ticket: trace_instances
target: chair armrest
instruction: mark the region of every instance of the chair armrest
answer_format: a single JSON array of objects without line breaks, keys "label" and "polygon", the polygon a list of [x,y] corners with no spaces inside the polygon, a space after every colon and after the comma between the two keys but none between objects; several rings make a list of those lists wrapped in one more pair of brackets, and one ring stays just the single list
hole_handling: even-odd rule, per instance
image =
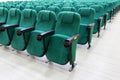
[{"label": "chair armrest", "polygon": [[102,17],[100,17],[99,16],[98,21],[100,21],[104,18]]},{"label": "chair armrest", "polygon": [[0,25],[2,25],[6,23],[7,22],[0,22]]},{"label": "chair armrest", "polygon": [[71,45],[72,41],[76,40],[77,38],[78,40],[79,34],[77,34],[69,38],[64,41],[64,45],[65,47],[69,47]]},{"label": "chair armrest", "polygon": [[44,37],[54,34],[54,30],[50,30],[50,31],[45,32],[41,34],[38,34],[37,36],[37,40],[42,40]]},{"label": "chair armrest", "polygon": [[5,29],[14,28],[20,25],[16,24],[13,24],[11,25],[4,25],[0,27],[0,31],[5,31]]},{"label": "chair armrest", "polygon": [[17,31],[17,35],[21,35],[22,33],[29,32],[35,29],[33,28],[35,27],[30,27],[28,28],[27,28],[20,30]]},{"label": "chair armrest", "polygon": [[4,25],[0,27],[3,27],[5,29],[14,28],[20,25],[16,24],[12,24],[10,25]]},{"label": "chair armrest", "polygon": [[105,13],[104,16],[108,16],[108,13]]},{"label": "chair armrest", "polygon": [[88,25],[87,29],[89,29],[93,27],[94,27],[95,23],[92,23]]},{"label": "chair armrest", "polygon": [[113,12],[114,9],[113,9],[109,12]]}]

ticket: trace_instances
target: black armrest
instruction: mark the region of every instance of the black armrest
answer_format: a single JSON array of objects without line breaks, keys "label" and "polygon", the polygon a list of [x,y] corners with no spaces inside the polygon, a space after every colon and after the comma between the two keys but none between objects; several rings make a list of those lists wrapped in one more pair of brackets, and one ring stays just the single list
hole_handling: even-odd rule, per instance
[{"label": "black armrest", "polygon": [[99,16],[98,21],[100,21],[104,18],[102,17],[100,17]]},{"label": "black armrest", "polygon": [[0,27],[0,31],[4,31],[6,30],[2,27]]},{"label": "black armrest", "polygon": [[54,30],[50,30],[50,31],[45,32],[41,34],[38,34],[37,36],[37,40],[40,40],[46,36],[48,36],[54,34]]},{"label": "black armrest", "polygon": [[77,34],[69,38],[64,41],[64,45],[65,47],[69,47],[71,45],[72,41],[76,40],[77,38],[78,40],[79,34]]},{"label": "black armrest", "polygon": [[13,24],[11,25],[4,25],[0,27],[0,31],[5,31],[5,29],[14,28],[18,26],[17,24]]},{"label": "black armrest", "polygon": [[0,27],[3,27],[5,29],[14,28],[20,25],[16,24],[12,24],[10,25],[4,25]]},{"label": "black armrest", "polygon": [[33,28],[35,27],[30,27],[28,28],[27,28],[20,30],[17,31],[17,35],[21,35],[22,33],[29,32],[35,29]]},{"label": "black armrest", "polygon": [[108,16],[108,13],[105,13],[104,16]]},{"label": "black armrest", "polygon": [[113,12],[113,8],[110,12],[112,13]]},{"label": "black armrest", "polygon": [[88,25],[87,29],[89,29],[93,27],[94,27],[94,25],[96,24],[92,23]]},{"label": "black armrest", "polygon": [[6,23],[7,22],[0,22],[0,25],[2,25]]}]

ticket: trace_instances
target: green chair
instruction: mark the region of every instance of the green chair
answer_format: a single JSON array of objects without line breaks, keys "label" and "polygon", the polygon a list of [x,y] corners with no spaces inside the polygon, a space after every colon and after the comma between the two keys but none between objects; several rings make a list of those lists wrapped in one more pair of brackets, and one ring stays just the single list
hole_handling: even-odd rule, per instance
[{"label": "green chair", "polygon": [[55,29],[55,34],[50,37],[50,41],[48,47],[46,55],[48,60],[54,62],[58,64],[64,65],[68,63],[69,61],[71,66],[70,71],[72,71],[75,66],[74,61],[75,61],[76,49],[77,40],[78,40],[79,31],[80,25],[79,27],[80,19],[80,15],[77,13],[72,12],[68,11],[62,11],[64,12],[60,12],[57,17],[57,21]]},{"label": "green chair", "polygon": [[75,7],[78,12],[79,8],[86,7],[88,6],[84,5],[79,5],[81,4],[75,6]]},{"label": "green chair", "polygon": [[8,9],[3,7],[0,7],[0,25],[5,24],[7,20],[8,13]]},{"label": "green chair", "polygon": [[43,6],[36,6],[35,10],[36,10],[38,14],[40,12],[38,11],[45,10],[45,7]]},{"label": "green chair", "polygon": [[80,8],[78,11],[78,12],[81,16],[81,20],[80,25],[81,29],[79,30],[80,38],[78,40],[78,44],[83,44],[81,45],[88,43],[89,47],[88,45],[88,50],[91,46],[91,43],[92,37],[94,26],[94,22],[95,10],[92,8],[86,7],[82,7],[84,8]]},{"label": "green chair", "polygon": [[111,3],[107,3],[108,5],[108,11],[107,9],[108,15],[108,21],[109,19],[111,23],[111,19],[113,14],[114,6],[113,7],[114,4],[110,2]]},{"label": "green chair", "polygon": [[8,46],[9,45],[10,45],[13,35],[14,29],[16,27],[18,27],[21,15],[21,14],[20,10],[15,8],[11,8],[8,13],[8,15],[7,19],[6,24],[1,25],[0,28],[0,44]]},{"label": "green chair", "polygon": [[53,6],[59,7],[61,10],[62,6],[63,5],[58,4],[54,4]]},{"label": "green chair", "polygon": [[63,11],[69,11],[76,12],[76,9],[73,7],[64,7],[60,10]]},{"label": "green chair", "polygon": [[56,17],[54,12],[45,10],[43,10],[39,12],[37,17],[37,21],[35,26],[35,30],[31,32],[30,37],[30,38],[27,48],[27,52],[32,55],[36,56],[41,57],[46,53],[49,40],[50,35],[54,33],[54,29],[56,22]]},{"label": "green chair", "polygon": [[102,25],[103,16],[102,15],[103,7],[99,5],[93,5],[89,7],[96,9],[95,10],[96,14],[95,15],[95,19],[94,20],[95,24],[93,32],[94,34],[98,32],[98,38],[100,36],[100,32]]},{"label": "green chair", "polygon": [[24,9],[21,14],[20,24],[19,27],[15,28],[14,34],[13,37],[11,44],[11,45],[14,49],[22,51],[23,50],[25,50],[28,42],[29,41],[30,31],[34,30],[34,26],[36,21],[36,11],[31,9]]},{"label": "green chair", "polygon": [[48,10],[52,11],[56,13],[56,15],[60,12],[60,8],[56,6],[51,6],[47,8],[49,9]]},{"label": "green chair", "polygon": [[98,4],[102,6],[103,6],[103,17],[102,24],[102,28],[104,25],[104,29],[106,29],[106,27],[108,16],[107,7],[108,9],[107,4],[103,3],[102,4]]},{"label": "green chair", "polygon": [[21,5],[17,5],[16,8],[22,10],[24,9],[24,6]]},{"label": "green chair", "polygon": [[34,6],[30,5],[26,5],[25,8],[26,9],[34,9]]}]

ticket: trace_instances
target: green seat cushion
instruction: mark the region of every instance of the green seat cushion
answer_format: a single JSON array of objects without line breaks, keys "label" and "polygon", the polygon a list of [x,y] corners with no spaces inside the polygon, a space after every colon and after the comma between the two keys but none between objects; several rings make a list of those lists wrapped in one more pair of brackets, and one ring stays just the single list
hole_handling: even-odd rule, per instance
[{"label": "green seat cushion", "polygon": [[79,32],[80,36],[78,40],[78,44],[86,44],[88,40],[87,41],[88,36],[87,31],[87,25],[85,24],[80,24],[80,28]]},{"label": "green seat cushion", "polygon": [[[43,31],[36,30],[32,31],[33,32],[29,35],[31,35],[30,38],[27,48],[28,53],[35,56],[42,57],[44,53],[43,39],[39,41],[37,39],[37,35],[43,33]],[[49,36],[45,38],[45,46],[47,47],[48,46]]]},{"label": "green seat cushion", "polygon": [[[88,40],[88,36],[87,25],[85,24],[80,24],[80,28],[79,32],[80,36],[78,40],[78,44],[86,44]],[[90,41],[91,43],[93,31],[94,27],[92,27],[90,33]]]},{"label": "green seat cushion", "polygon": [[7,30],[3,31],[0,31],[0,44],[4,45],[8,45],[10,42],[10,40]]},{"label": "green seat cushion", "polygon": [[21,27],[17,27],[19,28],[16,28],[13,36],[12,43],[13,44],[11,44],[14,49],[19,50],[24,50],[25,49],[27,44],[29,40],[29,34],[31,33],[27,32],[19,36],[16,34],[17,31],[25,28]]},{"label": "green seat cushion", "polygon": [[[69,49],[65,47],[64,46],[64,40],[68,38],[68,36],[62,35],[60,34],[56,34],[52,36],[50,40],[50,43],[48,47],[48,52],[46,54],[47,58],[51,61],[56,62],[56,63],[64,65],[65,64],[68,62],[68,53]],[[59,49],[59,47],[60,47],[60,48]]]}]

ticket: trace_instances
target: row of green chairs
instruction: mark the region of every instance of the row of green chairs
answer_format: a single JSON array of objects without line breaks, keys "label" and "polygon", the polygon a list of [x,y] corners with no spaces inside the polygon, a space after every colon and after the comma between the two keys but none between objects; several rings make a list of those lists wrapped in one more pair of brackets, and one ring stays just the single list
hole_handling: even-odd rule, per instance
[{"label": "row of green chairs", "polygon": [[[71,66],[70,71],[72,71],[75,66],[76,48],[76,44],[84,44],[88,43],[90,49],[90,44],[92,39],[92,35],[94,32],[94,34],[98,32],[98,38],[100,34],[100,29],[103,25],[105,26],[107,22],[114,14],[114,13],[118,11],[120,6],[119,5],[114,8],[106,9],[107,7],[106,3],[101,3],[101,5],[90,3],[86,6],[78,7],[78,11],[74,10],[77,8],[71,7],[64,7],[60,8],[59,6],[48,6],[47,10],[44,10],[45,8],[39,10],[38,11],[33,9],[29,9],[30,6],[22,10],[16,8],[12,8],[8,9],[3,7],[0,7],[0,44],[7,46],[11,45],[12,47],[13,48],[19,51],[22,51],[27,50],[27,52],[31,55],[35,56],[40,57],[46,56],[49,61],[57,63],[63,65],[70,63]],[[39,7],[44,7],[42,6],[37,6],[38,8],[39,9]]]},{"label": "row of green chairs", "polygon": [[[49,7],[47,9],[55,12],[57,16],[57,14],[61,11],[66,11],[78,12],[79,14],[79,8],[84,8],[82,7],[87,8],[88,8],[87,12],[88,11],[89,12],[89,7],[93,8],[95,9],[94,13],[95,12],[93,17],[89,19],[94,23],[95,23],[94,30],[93,27],[91,31],[90,31],[86,29],[83,29],[81,32],[82,35],[83,33],[82,37],[83,35],[82,39],[81,39],[77,42],[80,44],[86,44],[88,42],[90,48],[90,43],[92,39],[92,33],[94,33],[94,34],[98,32],[98,38],[100,34],[101,27],[104,26],[104,30],[105,29],[107,21],[108,20],[110,19],[111,21],[111,17],[115,14],[112,14],[116,11],[115,10],[113,5],[110,1],[109,5],[107,1],[106,3],[101,2],[98,6],[98,3],[88,2],[89,3],[85,2],[80,3],[76,4],[79,6],[76,6],[76,5],[72,3],[73,4],[69,3],[65,3],[67,2],[60,4],[62,5],[68,6],[75,5],[73,6],[75,7],[62,7],[62,9],[60,10],[60,6],[56,4],[55,4],[52,6],[49,5]],[[41,10],[45,10],[46,9],[45,6],[36,6],[35,10],[38,12]],[[81,20],[82,23],[81,22],[81,24],[85,23],[83,24],[87,24],[87,22],[89,22],[86,17],[85,19],[87,20],[83,20],[84,19],[84,16],[81,16],[82,19]],[[29,5],[25,7],[28,8],[32,8],[33,10],[33,7]],[[17,8],[19,8],[21,10],[25,8],[23,8],[21,9],[21,6],[18,5]],[[78,11],[75,9],[77,8],[73,8],[76,7],[77,7]],[[94,17],[94,22],[92,21],[93,19]],[[81,5],[81,4],[85,4],[86,5]]]},{"label": "row of green chairs", "polygon": [[[89,44],[89,48],[90,48],[91,39],[92,39],[92,32],[93,32],[93,27],[90,28],[90,32],[89,29],[86,28],[89,27],[89,24],[91,24],[94,23],[94,15],[95,13],[94,10],[92,10],[91,8],[82,8],[79,10],[79,12],[78,12],[81,15],[81,22],[80,25],[82,27],[83,24],[85,27],[84,27],[79,32],[81,36],[81,38],[79,38],[79,40],[78,40],[78,44],[85,44],[88,43]],[[50,10],[54,11],[52,9],[54,8],[50,8]],[[85,11],[88,11],[88,13],[86,13]],[[88,17],[90,20],[88,20]],[[91,25],[94,26],[94,25]],[[91,16],[91,15],[93,15]],[[90,20],[92,20],[90,21]],[[83,10],[82,9],[83,9]],[[2,10],[1,10],[2,11]],[[63,11],[64,11],[64,10]],[[82,11],[81,10],[82,10]],[[94,14],[93,13],[94,13]],[[86,15],[85,14],[86,14]],[[92,30],[92,31],[91,31]]]},{"label": "row of green chairs", "polygon": [[[106,27],[107,18],[109,20],[110,19],[111,20],[111,17],[112,17],[111,15],[112,15],[113,12],[113,6],[110,9],[109,6],[108,7],[106,7],[106,5],[107,3],[103,4],[102,2],[101,5],[99,5],[97,4],[97,6],[100,6],[103,7],[101,9],[103,9],[101,10],[102,12],[100,14],[104,16],[101,24],[96,24],[99,23],[100,21],[99,22],[96,19],[95,22],[96,23],[94,28],[94,34],[98,32],[98,38],[100,34],[100,29],[101,27],[100,26],[104,26],[104,29]],[[63,7],[61,10],[63,11],[72,11],[75,12],[76,11],[76,9],[72,7]],[[49,6],[52,7],[52,10],[54,10],[58,14],[60,12],[60,8],[58,6],[56,6],[57,8],[53,8],[53,7],[55,7],[55,6]],[[36,9],[38,13],[40,10],[44,10],[45,8],[44,6],[36,6]],[[77,7],[79,9],[80,7],[83,7],[83,6],[86,7],[86,5],[91,7],[91,4],[93,6],[93,3],[92,4],[90,2],[89,5],[88,5],[88,3],[86,5],[79,5],[79,7]],[[32,8],[33,9],[33,7],[29,5],[26,8]],[[18,5],[18,7],[21,9],[21,7]],[[109,13],[109,14],[106,14],[106,13]],[[95,14],[95,17],[97,14]],[[96,27],[96,26],[99,26],[99,27]],[[50,8],[48,7],[48,9]],[[95,8],[94,6],[93,8]],[[108,10],[107,8],[109,8]],[[99,10],[100,10],[100,9],[98,10],[100,12]],[[106,15],[104,15],[105,13]],[[67,4],[67,5],[69,5]],[[107,11],[109,11],[107,12]],[[95,4],[95,3],[94,3]],[[111,4],[111,3],[110,3]],[[111,5],[110,6],[111,6]],[[22,8],[23,9],[23,8]],[[107,16],[108,15],[108,16]]]},{"label": "row of green chairs", "polygon": [[[71,66],[70,71],[72,71],[75,65],[74,63],[75,59],[76,50],[76,46],[79,34],[80,26],[79,27],[80,21],[80,15],[77,13],[66,11],[60,12],[57,17],[57,23],[56,21],[56,17],[55,13],[51,11],[43,10],[38,13],[38,15],[36,15],[36,11],[31,9],[25,9],[21,12],[20,10],[15,8],[11,8],[8,12],[8,17],[7,14],[7,9],[5,8],[0,8],[0,16],[4,17],[3,20],[0,21],[0,44],[7,46],[11,45],[12,47],[13,48],[19,51],[27,50],[29,54],[40,57],[46,55],[48,60],[59,64],[64,65],[68,63],[69,62]],[[37,21],[36,19],[37,16]]]},{"label": "row of green chairs", "polygon": [[[79,45],[80,44],[84,44],[88,43],[89,44],[89,48],[88,46],[89,49],[91,45],[90,45],[92,38],[92,33],[94,33],[94,34],[98,32],[98,36],[99,38],[101,28],[102,26],[106,26],[106,24],[108,17],[110,15],[112,18],[111,14],[112,16],[111,12],[112,13],[113,10],[111,9],[109,12],[106,11],[106,7],[105,10],[102,6],[98,5],[94,5],[90,6],[90,7],[95,9],[96,10],[91,13],[94,13],[92,17],[90,19],[89,17],[91,16],[89,12],[89,7],[78,7],[81,8],[86,8],[86,12],[82,11],[84,12],[83,15],[84,13],[89,15],[86,17],[84,15],[80,17],[82,18],[81,21],[82,23],[80,24],[87,24],[87,26],[89,21],[90,23],[88,24],[93,23],[95,23],[95,26],[91,28],[90,32],[89,30],[87,30],[84,26],[83,29],[80,30],[82,31],[80,31],[82,35],[81,34],[81,39],[78,40]],[[51,6],[47,8],[49,9],[48,10],[54,11],[56,14],[56,15],[60,12],[60,8],[57,6]],[[69,11],[76,12],[75,8],[73,7],[64,7],[63,6],[62,11]],[[36,9],[37,13],[38,12],[41,10],[45,10],[45,7],[43,6],[37,6]],[[91,22],[87,19],[89,18],[92,22]],[[79,8],[78,11],[79,15],[80,14],[82,13],[79,13]],[[110,14],[108,16],[108,14],[110,11]],[[93,20],[94,18],[94,22]]]}]

